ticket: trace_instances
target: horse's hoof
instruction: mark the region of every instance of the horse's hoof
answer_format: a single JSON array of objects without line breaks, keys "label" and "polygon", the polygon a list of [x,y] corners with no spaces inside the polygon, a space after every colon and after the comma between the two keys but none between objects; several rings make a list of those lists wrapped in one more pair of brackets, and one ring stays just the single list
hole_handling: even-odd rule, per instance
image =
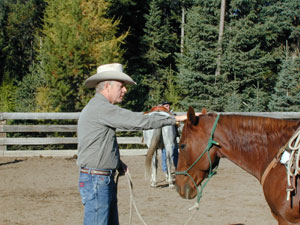
[{"label": "horse's hoof", "polygon": [[169,188],[173,189],[175,186],[174,184],[169,184]]},{"label": "horse's hoof", "polygon": [[169,178],[167,173],[166,175],[165,173],[165,178],[167,183],[168,182],[168,178]]},{"label": "horse's hoof", "polygon": [[149,185],[153,188],[156,188],[157,186],[157,184],[156,183],[152,183]]}]

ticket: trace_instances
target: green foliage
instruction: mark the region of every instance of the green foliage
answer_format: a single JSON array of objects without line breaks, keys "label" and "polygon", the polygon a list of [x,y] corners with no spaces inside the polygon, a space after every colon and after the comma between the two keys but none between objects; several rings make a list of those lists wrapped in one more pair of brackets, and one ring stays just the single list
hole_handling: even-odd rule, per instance
[{"label": "green foliage", "polygon": [[1,24],[1,28],[3,48],[1,48],[1,64],[4,65],[2,69],[2,77],[6,74],[12,79],[21,80],[24,75],[28,73],[29,67],[32,63],[36,54],[34,47],[35,32],[39,28],[41,23],[40,19],[43,13],[44,1],[42,0],[15,0],[17,1],[7,0],[2,3],[0,7],[2,9]]},{"label": "green foliage", "polygon": [[[222,59],[222,69],[223,73],[226,77],[226,86],[228,90],[237,90],[237,93],[243,96],[243,104],[240,106],[242,111],[261,111],[266,110],[267,92],[273,89],[271,84],[274,82],[274,76],[277,70],[277,64],[278,59],[274,53],[276,49],[272,50],[268,47],[272,44],[267,41],[267,35],[271,35],[267,27],[262,23],[261,18],[264,17],[260,14],[262,6],[260,1],[233,1],[230,9],[231,13],[228,20],[229,24],[226,27],[223,45],[224,47],[224,53]],[[226,98],[230,97],[232,92],[230,91],[226,93]],[[225,107],[230,107],[230,105]]]},{"label": "green foliage", "polygon": [[279,74],[278,80],[275,87],[275,93],[271,95],[273,96],[269,103],[269,107],[271,111],[277,111],[282,112],[293,111],[295,112],[300,110],[300,103],[299,105],[300,99],[300,55],[292,55],[294,56],[289,56],[285,59],[281,70]]},{"label": "green foliage", "polygon": [[[282,48],[286,41],[295,43],[294,39],[291,35],[295,30],[299,24],[291,7],[297,1],[232,1],[229,8],[230,13],[224,41],[225,52],[223,56],[223,71],[226,75],[228,88],[233,90],[231,83],[238,84],[238,92],[244,97],[242,111],[265,111],[269,110],[267,106],[270,96],[274,89],[278,73],[280,69],[283,49]],[[294,9],[299,15],[299,6]]]},{"label": "green foliage", "polygon": [[220,1],[198,1],[187,13],[186,32],[184,54],[178,58],[179,77],[181,89],[182,104],[185,108],[190,105],[199,110],[203,107],[213,110],[222,111],[238,110],[243,111],[268,111],[268,102],[275,86],[277,75],[280,69],[281,57],[283,51],[282,47],[287,40],[294,49],[299,49],[299,17],[299,5],[294,1],[248,1],[234,0],[227,2],[226,11],[225,29],[222,43],[221,76],[214,76],[216,65],[217,35]]},{"label": "green foliage", "polygon": [[[116,36],[119,21],[106,18],[108,3],[103,0],[101,1],[94,0],[90,1],[80,0],[68,0],[64,1],[54,0],[47,0],[48,5],[45,12],[42,42],[39,53],[39,59],[41,62],[41,70],[46,81],[46,86],[40,89],[40,98],[48,97],[39,103],[46,102],[52,106],[49,108],[61,111],[76,111],[81,110],[93,93],[88,91],[83,85],[85,79],[95,73],[97,66],[110,62],[121,62],[123,52],[119,47],[128,33]],[[49,110],[39,105],[41,111]]]},{"label": "green foliage", "polygon": [[[6,16],[6,12],[5,1],[0,1],[0,64],[3,65],[4,65],[4,62],[5,58],[3,50],[5,46],[5,41],[4,28],[6,20],[5,18]],[[1,66],[0,69],[0,83],[1,85],[2,81],[4,73],[4,66]]]},{"label": "green foliage", "polygon": [[[142,82],[145,86],[149,87],[148,98],[144,104],[148,109],[162,101],[167,92],[170,96],[171,91],[168,89],[168,80],[174,82],[173,75],[170,75],[169,70],[175,70],[175,53],[179,51],[179,39],[180,21],[177,16],[180,12],[180,7],[178,7],[177,1],[173,1],[151,0],[149,12],[145,17],[146,20],[143,39],[143,43],[146,50],[143,57],[147,63],[146,65],[147,71]],[[174,93],[174,98],[177,98],[177,93]],[[175,92],[174,88],[171,92]],[[173,99],[173,96],[168,97]]]},{"label": "green foliage", "polygon": [[224,111],[227,112],[240,112],[242,107],[243,102],[242,101],[242,96],[235,91],[227,98],[227,102],[224,107]]},{"label": "green foliage", "polygon": [[16,106],[15,97],[17,88],[16,87],[14,84],[14,80],[4,80],[0,86],[0,112],[12,112],[14,111]]},{"label": "green foliage", "polygon": [[167,88],[165,92],[164,92],[165,94],[163,99],[167,101],[172,102],[172,109],[173,111],[177,111],[181,110],[180,105],[180,98],[178,92],[179,88],[176,81],[176,75],[175,77],[174,72],[171,68],[168,73],[167,86]]},{"label": "green foliage", "polygon": [[186,110],[189,106],[193,106],[196,110],[200,110],[204,107],[210,110],[220,110],[222,101],[221,96],[222,77],[216,77],[215,74],[217,51],[218,30],[219,18],[216,13],[219,6],[219,1],[211,0],[208,1],[199,1],[199,4],[195,4],[187,13],[187,18],[185,28],[184,50],[183,55],[178,55],[178,61],[179,75],[178,75],[181,92],[182,101],[181,104]]},{"label": "green foliage", "polygon": [[45,82],[41,76],[40,76],[38,68],[38,65],[35,64],[34,63],[30,69],[30,73],[24,76],[21,82],[19,82],[19,86],[16,92],[16,106],[15,110],[18,112],[33,112],[38,111],[37,108],[37,98],[39,89],[43,86]]},{"label": "green foliage", "polygon": [[[130,88],[122,105],[135,111],[146,110],[163,100],[171,100],[176,110],[187,110],[189,105],[200,111],[204,107],[211,111],[297,111],[299,103],[299,65],[298,54],[300,46],[300,7],[299,0],[236,0],[226,1],[226,14],[219,76],[215,75],[218,52],[218,37],[221,0],[166,0],[149,0],[145,1],[133,0],[68,0],[64,1],[54,0],[1,0],[0,5],[0,103],[2,111],[80,111],[94,93],[83,86],[84,80],[96,72],[96,68],[101,64],[113,62],[124,62],[125,71],[139,84]],[[179,54],[180,50],[181,18],[183,7],[186,11],[184,50],[183,54]]]},{"label": "green foliage", "polygon": [[144,107],[144,103],[147,99],[148,87],[142,83],[143,78],[143,74],[145,74],[147,61],[143,57],[145,50],[141,40],[142,40],[144,34],[145,20],[144,15],[148,12],[149,4],[150,0],[143,1],[137,0],[109,0],[111,3],[108,14],[110,18],[120,18],[120,22],[119,26],[118,34],[122,34],[124,32],[129,31],[129,35],[126,37],[126,41],[120,47],[125,50],[123,57],[124,61],[126,65],[125,71],[136,81],[138,85],[131,86],[122,103],[122,106],[129,108],[136,111],[148,110]]}]

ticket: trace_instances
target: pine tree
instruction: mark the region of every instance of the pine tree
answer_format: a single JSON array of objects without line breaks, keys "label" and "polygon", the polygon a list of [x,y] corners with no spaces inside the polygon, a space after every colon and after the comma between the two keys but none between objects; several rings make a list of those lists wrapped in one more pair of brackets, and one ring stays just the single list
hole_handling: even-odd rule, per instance
[{"label": "pine tree", "polygon": [[37,53],[34,48],[35,42],[35,35],[37,31],[41,26],[41,18],[43,14],[44,4],[44,0],[5,0],[0,2],[0,65],[1,63],[0,72],[0,88],[1,106],[12,111],[17,110],[19,103],[24,102],[24,99],[17,100],[18,98],[18,88],[23,78],[29,71],[30,66],[33,64]]},{"label": "pine tree", "polygon": [[[40,59],[39,73],[45,80],[45,86],[39,88],[39,93],[36,95],[40,103],[45,102],[51,106],[49,110],[62,111],[80,111],[94,92],[89,91],[83,86],[84,80],[96,72],[96,68],[101,64],[121,61],[123,53],[120,46],[128,33],[116,36],[119,20],[114,20],[106,17],[107,10],[109,5],[106,1],[90,0],[68,0],[64,1],[54,0],[47,0],[48,5],[45,12],[44,26],[42,31],[43,35],[41,43],[39,59]],[[41,105],[39,110],[44,111],[44,107]]]},{"label": "pine tree", "polygon": [[5,22],[3,24],[2,30],[4,33],[4,44],[5,46],[2,50],[4,55],[3,68],[3,76],[7,79],[15,79],[19,81],[29,72],[29,67],[33,62],[35,58],[36,52],[34,49],[34,42],[36,31],[40,28],[41,24],[41,18],[43,14],[44,2],[43,0],[19,0],[15,1],[5,1],[3,7],[5,8],[6,12]]},{"label": "pine tree", "polygon": [[39,71],[37,70],[37,66],[34,62],[32,66],[31,64],[30,72],[26,75],[23,77],[22,81],[18,87],[16,91],[15,102],[16,100],[16,106],[14,110],[18,112],[33,112],[37,110],[37,95],[39,87],[43,86],[45,81],[35,72]]},{"label": "pine tree", "polygon": [[120,47],[125,50],[124,55],[124,62],[126,65],[126,73],[130,75],[134,79],[138,85],[130,86],[128,91],[122,104],[123,107],[129,108],[135,111],[141,111],[149,109],[144,108],[144,103],[147,99],[147,87],[142,84],[143,76],[145,73],[145,67],[146,63],[142,56],[144,55],[145,50],[143,45],[141,44],[144,33],[145,21],[144,15],[149,12],[149,2],[152,0],[108,0],[111,2],[111,6],[109,8],[109,17],[114,18],[120,18],[120,21],[118,33],[119,34],[129,31],[129,35],[127,36],[124,44]]},{"label": "pine tree", "polygon": [[[6,19],[6,7],[4,3],[4,1],[0,1],[0,64],[3,65],[4,65],[5,58],[3,48],[4,50],[5,44],[5,39],[4,30]],[[2,82],[4,74],[4,66],[1,66],[0,69],[0,84],[1,86]]]},{"label": "pine tree", "polygon": [[300,99],[300,55],[295,55],[293,56],[288,56],[285,60],[283,64],[282,69],[279,74],[278,80],[275,87],[275,93],[271,95],[273,96],[269,104],[269,109],[272,111],[286,112],[291,111],[295,112],[300,110],[300,103],[299,105]]},{"label": "pine tree", "polygon": [[[264,111],[268,110],[267,105],[274,87],[281,63],[282,47],[286,40],[296,43],[293,40],[300,20],[295,16],[299,11],[299,6],[296,7],[296,1],[277,1],[273,0],[265,1],[238,1],[232,0],[228,8],[229,14],[225,31],[224,52],[222,60],[223,71],[226,75],[226,85],[228,90],[236,90],[243,98],[242,111]],[[232,91],[226,93],[230,97]],[[235,88],[238,84],[238,90]]]},{"label": "pine tree", "polygon": [[219,15],[220,1],[212,0],[207,1],[197,1],[191,9],[187,11],[185,30],[184,49],[183,54],[178,57],[179,79],[182,100],[181,102],[184,109],[192,105],[196,110],[200,110],[204,107],[210,110],[222,110],[222,98],[220,92],[222,84],[222,75],[216,79],[215,73],[216,67],[219,20],[220,16]]},{"label": "pine tree", "polygon": [[[274,64],[275,61],[262,44],[262,40],[264,40],[264,28],[260,21],[261,17],[259,13],[261,9],[260,1],[232,1],[229,10],[230,14],[229,15],[228,23],[226,26],[224,40],[224,53],[222,59],[223,71],[226,76],[226,86],[228,91],[226,94],[226,98],[230,96],[232,92],[229,90],[237,90],[237,93],[243,97],[243,103],[241,106],[241,111],[262,111],[264,108],[257,109],[258,106],[265,107],[265,104],[258,104],[258,101],[264,96],[267,91],[264,85],[267,81],[265,80],[273,73],[269,67]],[[258,100],[258,87],[261,96]]]},{"label": "pine tree", "polygon": [[165,99],[174,101],[177,97],[170,96],[170,92],[168,84],[168,80],[173,80],[173,85],[176,85],[174,79],[175,63],[175,53],[179,52],[179,47],[180,21],[178,17],[180,10],[180,6],[177,1],[151,0],[149,13],[145,16],[146,20],[143,39],[144,46],[147,49],[144,58],[147,63],[147,72],[144,77],[143,84],[149,87],[148,100],[144,103],[149,108],[154,105]]}]

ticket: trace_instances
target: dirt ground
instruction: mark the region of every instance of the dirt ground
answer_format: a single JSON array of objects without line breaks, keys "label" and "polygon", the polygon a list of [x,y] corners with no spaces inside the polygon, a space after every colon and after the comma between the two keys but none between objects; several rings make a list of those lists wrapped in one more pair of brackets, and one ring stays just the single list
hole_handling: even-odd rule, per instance
[{"label": "dirt ground", "polygon": [[[0,173],[1,177],[0,190],[0,225],[77,225],[82,224],[83,216],[83,208],[77,186],[78,172],[75,159],[59,157],[53,158],[36,157],[28,158],[8,158],[0,157]],[[195,225],[227,225],[231,224],[238,225],[277,225],[276,221],[274,220],[266,203],[259,182],[254,178],[226,159],[222,159],[218,170],[218,174],[213,177],[206,187],[200,203],[200,208],[188,224]],[[145,222],[149,225],[183,225],[192,214],[188,209],[193,206],[196,200],[186,200],[181,198],[174,189],[167,188],[162,172],[159,172],[159,188],[151,188],[144,178],[144,156],[122,156],[123,161],[128,165],[132,179],[134,196],[137,206]],[[129,224],[130,200],[130,192],[127,178],[124,176],[120,178],[118,192],[120,225]],[[133,225],[143,224],[134,210],[132,220]]]}]

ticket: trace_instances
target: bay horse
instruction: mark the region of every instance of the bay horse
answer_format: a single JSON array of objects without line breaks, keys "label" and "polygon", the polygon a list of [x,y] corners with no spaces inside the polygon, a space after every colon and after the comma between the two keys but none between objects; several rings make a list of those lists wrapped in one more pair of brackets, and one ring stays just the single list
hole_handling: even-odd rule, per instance
[{"label": "bay horse", "polygon": [[298,185],[298,174],[295,178],[294,189],[291,193],[289,201],[287,198],[287,179],[286,166],[280,162],[279,155],[280,149],[286,145],[289,140],[300,126],[300,119],[296,119],[290,120],[265,117],[234,115],[221,115],[213,113],[206,113],[206,110],[202,110],[202,115],[196,116],[193,108],[189,107],[186,119],[179,144],[179,155],[175,181],[176,189],[180,196],[187,199],[198,198],[202,193],[202,188],[200,193],[199,188],[201,184],[205,184],[204,179],[209,178],[213,175],[218,165],[220,158],[226,158],[255,177],[261,182],[265,198],[275,219],[278,221],[278,225],[283,225],[300,224],[300,213],[299,209],[300,191],[300,185]]},{"label": "bay horse", "polygon": [[[145,162],[146,178],[148,178],[151,170],[151,174],[150,183],[151,187],[157,187],[157,171],[158,165],[157,154],[157,150],[165,148],[166,152],[166,164],[167,168],[166,179],[170,187],[174,187],[172,174],[171,173],[173,166],[172,160],[173,158],[173,150],[177,144],[176,137],[177,137],[177,133],[175,125],[168,125],[170,126],[165,126],[161,128],[154,129],[148,130],[144,130],[143,133],[144,142],[145,142],[148,148],[147,154]],[[163,115],[170,116],[170,113],[164,110],[164,107],[159,107],[159,106],[152,109],[149,113],[158,113]]]}]

